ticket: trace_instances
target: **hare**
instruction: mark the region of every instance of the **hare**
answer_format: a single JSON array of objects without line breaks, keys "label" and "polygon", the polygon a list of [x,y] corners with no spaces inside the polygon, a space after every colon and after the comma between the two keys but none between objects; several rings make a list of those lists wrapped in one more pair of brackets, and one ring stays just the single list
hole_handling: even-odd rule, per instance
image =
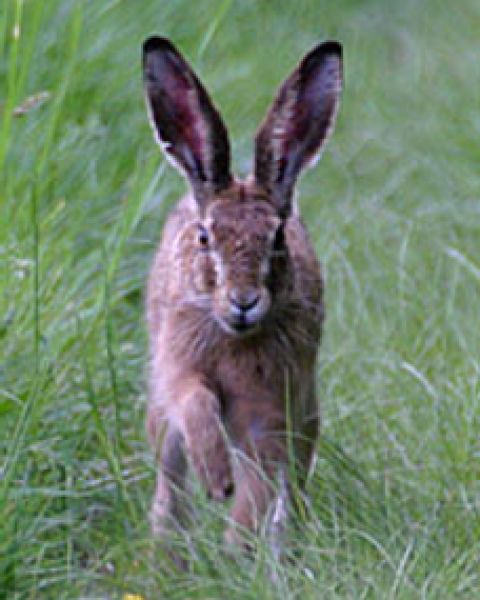
[{"label": "hare", "polygon": [[[234,177],[230,169],[230,148],[226,128],[208,93],[180,53],[168,39],[152,36],[143,45],[143,68],[146,103],[155,136],[166,156],[188,180],[190,190],[168,217],[148,280],[146,306],[151,360],[146,431],[158,457],[158,474],[151,516],[154,534],[163,535],[182,520],[182,495],[188,463],[211,498],[220,502],[233,494],[229,524],[225,533],[226,543],[245,545],[245,534],[256,532],[277,497],[276,521],[285,519],[289,467],[292,456],[303,474],[308,473],[319,429],[315,379],[316,360],[324,316],[322,271],[294,200],[295,183],[301,171],[315,161],[334,127],[342,84],[342,47],[337,41],[327,41],[312,48],[282,85],[256,136],[253,173],[244,182]],[[279,497],[275,482],[284,481]]]}]

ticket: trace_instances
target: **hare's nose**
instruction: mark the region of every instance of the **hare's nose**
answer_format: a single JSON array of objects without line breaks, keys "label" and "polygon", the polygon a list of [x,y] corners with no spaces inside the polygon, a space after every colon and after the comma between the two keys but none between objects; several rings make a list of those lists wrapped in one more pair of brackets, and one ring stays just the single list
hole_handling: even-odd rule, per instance
[{"label": "hare's nose", "polygon": [[257,289],[253,288],[250,288],[245,290],[234,289],[229,292],[229,301],[236,309],[240,309],[242,312],[246,312],[254,308],[260,299],[260,295]]}]

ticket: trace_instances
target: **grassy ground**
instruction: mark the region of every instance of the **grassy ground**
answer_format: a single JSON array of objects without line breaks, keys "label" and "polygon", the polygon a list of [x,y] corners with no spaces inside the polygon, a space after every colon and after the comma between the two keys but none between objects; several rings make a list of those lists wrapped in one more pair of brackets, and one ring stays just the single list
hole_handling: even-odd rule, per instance
[{"label": "grassy ground", "polygon": [[[478,46],[480,11],[477,0],[449,3],[438,1],[341,0],[160,2],[27,0],[3,0],[0,9],[0,465],[0,598],[122,598],[125,593],[142,594],[145,599],[226,598],[402,598],[480,598],[480,308],[480,145],[480,65]],[[327,322],[319,374],[324,422],[316,469],[309,484],[310,501],[291,535],[290,549],[296,560],[278,568],[261,539],[255,560],[225,558],[219,536],[224,509],[207,504],[199,491],[194,495],[199,509],[190,538],[177,543],[195,557],[190,574],[175,573],[162,556],[153,554],[146,519],[155,473],[143,430],[145,350],[142,298],[145,275],[166,211],[184,186],[158,154],[145,118],[139,71],[139,47],[144,37],[154,31],[172,36],[205,80],[232,131],[236,168],[242,175],[250,168],[252,136],[278,83],[313,43],[337,36],[345,45],[345,94],[337,129],[321,164],[302,181],[302,207],[327,275]]]}]

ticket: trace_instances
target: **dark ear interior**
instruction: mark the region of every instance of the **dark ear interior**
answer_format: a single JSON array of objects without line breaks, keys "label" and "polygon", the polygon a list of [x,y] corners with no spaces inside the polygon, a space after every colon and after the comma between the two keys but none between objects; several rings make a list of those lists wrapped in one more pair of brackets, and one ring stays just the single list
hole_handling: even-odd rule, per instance
[{"label": "dark ear interior", "polygon": [[210,193],[216,193],[229,186],[231,181],[230,168],[230,150],[227,132],[224,123],[209,97],[205,89],[189,65],[170,41],[161,37],[151,37],[143,44],[143,74],[146,99],[150,117],[159,143],[167,156],[188,178],[198,201],[203,204]]},{"label": "dark ear interior", "polygon": [[257,183],[272,195],[280,213],[286,215],[290,212],[292,195],[297,178],[302,169],[312,163],[320,154],[334,126],[342,85],[342,47],[337,41],[329,41],[318,45],[305,56],[297,67],[281,86],[257,134],[255,144],[255,164],[254,173]]}]

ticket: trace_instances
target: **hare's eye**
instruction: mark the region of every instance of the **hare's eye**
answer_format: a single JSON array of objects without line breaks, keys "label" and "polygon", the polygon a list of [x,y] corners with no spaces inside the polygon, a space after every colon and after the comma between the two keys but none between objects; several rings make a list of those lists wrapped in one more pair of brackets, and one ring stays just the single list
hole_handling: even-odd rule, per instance
[{"label": "hare's eye", "polygon": [[209,239],[207,230],[202,226],[199,226],[198,237],[198,242],[201,247],[204,248],[208,247]]},{"label": "hare's eye", "polygon": [[276,252],[283,252],[285,249],[285,243],[284,224],[282,223],[277,229],[275,235],[274,241],[273,244],[273,251]]}]

